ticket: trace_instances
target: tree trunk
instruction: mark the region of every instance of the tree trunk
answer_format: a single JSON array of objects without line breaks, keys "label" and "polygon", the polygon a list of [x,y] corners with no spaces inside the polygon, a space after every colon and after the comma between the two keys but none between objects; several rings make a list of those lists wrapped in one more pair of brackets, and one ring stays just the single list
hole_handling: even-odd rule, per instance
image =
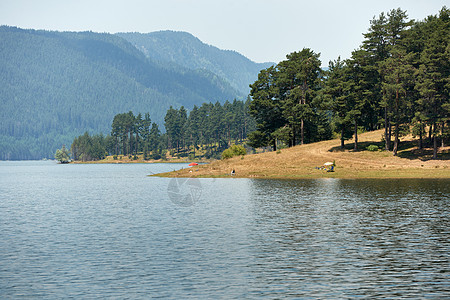
[{"label": "tree trunk", "polygon": [[358,128],[357,124],[357,120],[355,120],[354,137],[355,135],[354,140],[354,149],[355,151],[358,150],[358,134],[357,130]]},{"label": "tree trunk", "polygon": [[344,149],[345,148],[344,141],[345,128],[343,125],[341,132],[341,149]]},{"label": "tree trunk", "polygon": [[432,136],[433,128],[433,124],[431,124],[429,128],[429,134],[428,141],[428,145],[431,145],[432,143]]},{"label": "tree trunk", "polygon": [[395,135],[394,145],[393,154],[395,156],[397,156],[399,141],[399,126],[398,122],[396,122],[395,127],[394,133]]},{"label": "tree trunk", "polygon": [[422,136],[423,136],[422,124],[420,122],[419,135],[419,150],[422,150],[423,148],[423,140]]},{"label": "tree trunk", "polygon": [[[397,87],[396,91],[395,112],[395,133],[394,131],[395,137],[393,154],[395,156],[397,156],[399,143],[399,91]],[[399,79],[397,77],[397,84],[399,83]]]},{"label": "tree trunk", "polygon": [[273,139],[273,151],[276,151],[277,149],[277,139]]},{"label": "tree trunk", "polygon": [[437,148],[438,150],[437,143],[437,138],[436,134],[434,134],[433,139],[433,159],[437,159]]},{"label": "tree trunk", "polygon": [[387,105],[385,108],[385,150],[388,151],[390,150],[390,139],[388,133],[388,125],[389,127],[387,112]]},{"label": "tree trunk", "polygon": [[304,143],[304,121],[305,120],[301,119],[301,145],[305,144]]},{"label": "tree trunk", "polygon": [[128,134],[127,132],[127,134],[123,136],[122,141],[122,152],[124,153],[122,153],[125,157],[127,154],[127,149],[128,141],[127,143]]},{"label": "tree trunk", "polygon": [[139,139],[138,141],[139,137],[137,132],[136,134],[136,138],[135,147],[135,156],[137,156],[138,149],[139,145]]},{"label": "tree trunk", "polygon": [[132,135],[131,130],[128,132],[129,136],[129,140],[128,151],[128,155],[131,155],[132,153]]},{"label": "tree trunk", "polygon": [[441,146],[442,148],[445,147],[445,141],[444,130],[445,124],[446,123],[442,122],[441,133]]},{"label": "tree trunk", "polygon": [[296,145],[296,129],[294,125],[292,125],[292,139],[290,147],[292,147]]},{"label": "tree trunk", "polygon": [[389,116],[388,125],[388,141],[389,151],[391,147],[392,129],[392,126],[391,121]]},{"label": "tree trunk", "polygon": [[[307,84],[306,79],[303,83],[302,95],[302,99],[300,100],[302,105],[305,105],[306,103],[306,93],[305,93],[307,88]],[[301,123],[301,145],[305,144],[304,143],[304,120],[302,116]]]}]

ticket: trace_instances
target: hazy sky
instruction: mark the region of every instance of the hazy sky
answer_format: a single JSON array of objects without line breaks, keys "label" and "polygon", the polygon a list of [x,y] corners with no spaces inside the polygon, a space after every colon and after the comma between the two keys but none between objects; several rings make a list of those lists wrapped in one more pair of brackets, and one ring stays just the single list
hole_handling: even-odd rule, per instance
[{"label": "hazy sky", "polygon": [[427,16],[437,14],[444,5],[448,4],[448,0],[347,0],[316,0],[312,1],[294,0],[71,0],[0,0],[0,25],[7,25],[25,28],[67,31],[122,32],[140,32],[144,33],[163,30],[187,31],[206,43],[224,49],[236,50],[256,62],[272,61],[277,63],[285,58],[286,54],[308,47],[320,54],[324,66],[337,57],[348,58],[353,50],[359,47],[363,38],[362,33],[367,32],[371,19],[381,13],[399,7],[407,11],[410,18],[422,20]]}]

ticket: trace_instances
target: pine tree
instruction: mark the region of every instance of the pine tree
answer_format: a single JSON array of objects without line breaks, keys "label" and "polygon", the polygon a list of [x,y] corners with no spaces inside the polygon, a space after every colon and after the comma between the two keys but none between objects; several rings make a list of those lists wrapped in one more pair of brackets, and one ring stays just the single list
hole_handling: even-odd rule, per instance
[{"label": "pine tree", "polygon": [[450,101],[449,97],[450,91],[450,50],[449,41],[450,31],[449,26],[450,22],[449,19],[450,11],[444,7],[441,11],[439,17],[433,17],[428,19],[429,25],[431,30],[423,51],[420,56],[420,64],[416,88],[420,94],[420,98],[417,102],[421,109],[419,113],[420,119],[425,121],[430,127],[430,133],[433,138],[433,158],[437,159],[437,150],[438,146],[437,139],[439,135],[438,127],[441,126],[441,137],[445,139],[445,129],[450,120]]},{"label": "pine tree", "polygon": [[384,81],[382,86],[385,99],[385,103],[392,107],[392,116],[395,127],[394,132],[395,137],[394,142],[393,155],[396,156],[398,151],[399,142],[400,126],[407,118],[408,92],[414,85],[414,69],[411,63],[412,53],[408,53],[400,46],[396,46],[391,51],[391,56],[381,64],[381,69],[384,75]]},{"label": "pine tree", "polygon": [[296,133],[298,127],[300,127],[300,144],[305,144],[305,122],[312,119],[314,113],[311,102],[320,86],[320,65],[319,54],[314,53],[311,49],[305,48],[301,51],[292,53],[287,55],[287,60],[280,62],[278,66],[279,75],[278,79],[278,83],[283,104],[283,113],[291,129],[292,139],[289,145],[294,146],[296,143]]},{"label": "pine tree", "polygon": [[329,109],[333,112],[333,122],[335,129],[335,131],[340,132],[341,147],[343,150],[345,140],[351,138],[351,131],[348,130],[350,125],[349,116],[348,114],[351,109],[349,98],[351,97],[351,93],[352,83],[349,79],[349,68],[339,57],[337,60],[329,62],[329,68],[326,77],[327,77],[324,88],[321,92],[324,94],[328,104]]},{"label": "pine tree", "polygon": [[282,112],[282,106],[279,88],[277,84],[277,79],[278,73],[276,67],[272,66],[267,69],[261,70],[256,81],[250,85],[252,101],[249,106],[250,115],[255,119],[257,130],[249,135],[250,144],[254,147],[261,147],[271,144],[275,152],[276,150],[276,139],[272,135],[277,129],[283,126],[286,122]]}]

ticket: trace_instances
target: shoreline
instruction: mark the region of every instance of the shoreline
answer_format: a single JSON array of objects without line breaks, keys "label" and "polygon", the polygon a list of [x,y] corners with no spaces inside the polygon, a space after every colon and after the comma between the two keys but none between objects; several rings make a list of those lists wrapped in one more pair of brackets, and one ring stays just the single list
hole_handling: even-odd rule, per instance
[{"label": "shoreline", "polygon": [[[399,171],[395,170],[383,171],[378,170],[374,172],[346,174],[345,173],[336,171],[333,175],[329,174],[308,174],[286,175],[253,174],[248,176],[242,176],[238,175],[232,176],[228,174],[206,175],[194,171],[191,173],[186,169],[164,173],[149,175],[149,177],[178,178],[219,178],[240,179],[244,178],[249,179],[264,179],[287,180],[292,180],[341,179],[351,180],[366,179],[438,179],[445,180],[450,179],[450,170],[445,168],[438,170],[431,170],[427,169],[423,170],[417,169],[410,169]],[[412,174],[407,174],[407,172],[412,172]]]},{"label": "shoreline", "polygon": [[[381,130],[359,134],[359,151],[353,151],[352,140],[346,141],[346,149],[340,149],[340,140],[336,139],[282,149],[278,151],[247,155],[219,161],[214,161],[208,164],[166,173],[151,175],[162,177],[221,178],[254,178],[277,179],[314,179],[329,178],[352,179],[368,179],[372,178],[395,179],[399,178],[412,179],[426,179],[430,178],[443,179],[450,179],[450,147],[440,148],[439,159],[430,159],[429,153],[430,149],[417,150],[416,141],[411,136],[402,138],[401,150],[398,156],[393,156],[391,152],[383,151],[367,151],[366,147],[373,144],[380,145]],[[327,172],[316,168],[323,166],[325,162],[336,162],[334,172]],[[235,170],[235,176],[231,176],[231,170]]]},{"label": "shoreline", "polygon": [[194,162],[200,164],[209,163],[212,161],[200,160],[192,160],[180,159],[158,160],[145,160],[141,159],[135,160],[130,159],[114,160],[109,156],[105,159],[104,159],[96,161],[71,161],[70,164],[146,164],[169,163],[174,163],[172,164],[181,163],[190,163]]}]

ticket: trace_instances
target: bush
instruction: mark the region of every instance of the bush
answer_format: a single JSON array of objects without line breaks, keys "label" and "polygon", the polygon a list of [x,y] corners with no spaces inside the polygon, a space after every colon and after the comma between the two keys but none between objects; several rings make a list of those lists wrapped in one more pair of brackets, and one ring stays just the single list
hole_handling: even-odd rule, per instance
[{"label": "bush", "polygon": [[55,155],[55,159],[61,163],[68,163],[70,160],[70,156],[69,151],[65,148],[64,144],[61,149],[57,149]]},{"label": "bush", "polygon": [[113,155],[113,160],[117,160],[118,158],[118,156],[117,155]]},{"label": "bush", "polygon": [[379,147],[376,145],[370,145],[366,147],[366,150],[374,152],[377,151],[379,151]]},{"label": "bush", "polygon": [[231,158],[235,156],[242,156],[246,154],[246,149],[241,145],[234,145],[229,148],[223,151],[222,154],[221,158],[223,159],[227,159]]},{"label": "bush", "polygon": [[222,154],[222,159],[228,159],[233,157],[234,155],[231,149],[227,149],[223,151]]},{"label": "bush", "polygon": [[[151,157],[153,160],[158,160],[162,158],[162,157],[161,153],[157,151],[153,151]],[[164,157],[165,159],[165,156]]]}]

